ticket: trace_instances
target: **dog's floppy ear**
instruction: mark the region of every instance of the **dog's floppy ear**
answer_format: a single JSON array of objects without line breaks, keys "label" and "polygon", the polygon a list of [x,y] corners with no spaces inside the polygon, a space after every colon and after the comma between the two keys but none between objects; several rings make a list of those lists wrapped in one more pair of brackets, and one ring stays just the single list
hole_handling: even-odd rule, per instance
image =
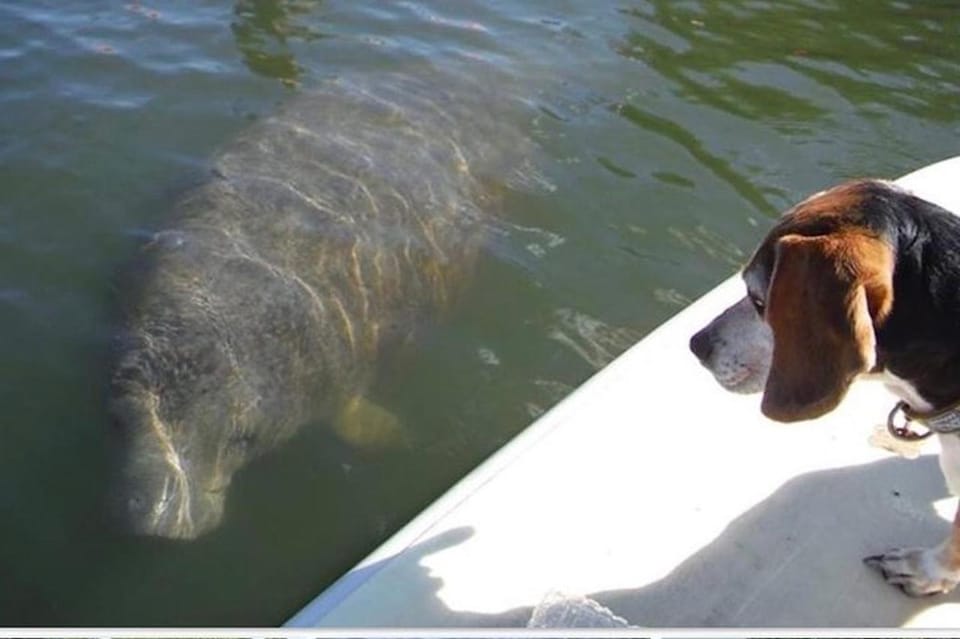
[{"label": "dog's floppy ear", "polygon": [[766,302],[766,319],[773,331],[774,343],[771,367],[766,383],[761,409],[767,417],[780,421],[793,421],[818,417],[836,407],[856,375],[870,370],[875,364],[875,328],[888,315],[893,301],[893,250],[880,239],[861,232],[848,231],[812,237],[786,234],[776,244],[776,258]]}]

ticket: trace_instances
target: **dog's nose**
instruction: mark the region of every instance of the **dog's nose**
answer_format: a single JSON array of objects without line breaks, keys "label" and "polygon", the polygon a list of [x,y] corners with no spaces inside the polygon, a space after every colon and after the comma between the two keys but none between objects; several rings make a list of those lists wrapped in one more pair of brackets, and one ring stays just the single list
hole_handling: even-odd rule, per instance
[{"label": "dog's nose", "polygon": [[708,360],[713,350],[713,342],[706,330],[701,330],[690,338],[689,347],[693,354],[702,362]]}]

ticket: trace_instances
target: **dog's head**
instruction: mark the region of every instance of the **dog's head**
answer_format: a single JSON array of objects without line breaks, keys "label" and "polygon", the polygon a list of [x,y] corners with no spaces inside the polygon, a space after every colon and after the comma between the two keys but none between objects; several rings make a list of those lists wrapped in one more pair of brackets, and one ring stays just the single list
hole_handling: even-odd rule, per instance
[{"label": "dog's head", "polygon": [[869,208],[876,205],[877,189],[892,193],[894,186],[866,180],[847,183],[810,197],[787,212],[764,239],[742,272],[747,294],[690,339],[691,350],[725,388],[739,392],[763,392],[762,412],[773,420],[790,421],[815,418],[837,407],[855,376],[875,368],[876,329],[890,313],[893,301],[894,249],[871,218]]}]

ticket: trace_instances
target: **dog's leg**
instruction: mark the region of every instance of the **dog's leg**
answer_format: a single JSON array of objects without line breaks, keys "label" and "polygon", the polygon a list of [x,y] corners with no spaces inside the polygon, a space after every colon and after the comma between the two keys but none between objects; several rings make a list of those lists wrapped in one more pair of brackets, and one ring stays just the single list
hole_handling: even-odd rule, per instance
[{"label": "dog's leg", "polygon": [[864,562],[869,566],[878,570],[888,583],[899,586],[906,594],[916,597],[950,592],[960,581],[960,504],[953,522],[950,535],[938,546],[931,548],[915,548],[895,549],[882,554],[865,558]]}]

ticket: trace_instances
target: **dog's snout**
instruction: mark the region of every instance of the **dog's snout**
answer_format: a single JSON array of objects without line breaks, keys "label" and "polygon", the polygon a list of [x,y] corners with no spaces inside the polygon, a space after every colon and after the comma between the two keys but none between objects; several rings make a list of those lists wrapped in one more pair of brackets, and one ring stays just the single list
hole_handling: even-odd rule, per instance
[{"label": "dog's snout", "polygon": [[689,347],[693,354],[702,362],[709,359],[713,350],[713,341],[707,330],[701,330],[694,335],[690,340]]}]

